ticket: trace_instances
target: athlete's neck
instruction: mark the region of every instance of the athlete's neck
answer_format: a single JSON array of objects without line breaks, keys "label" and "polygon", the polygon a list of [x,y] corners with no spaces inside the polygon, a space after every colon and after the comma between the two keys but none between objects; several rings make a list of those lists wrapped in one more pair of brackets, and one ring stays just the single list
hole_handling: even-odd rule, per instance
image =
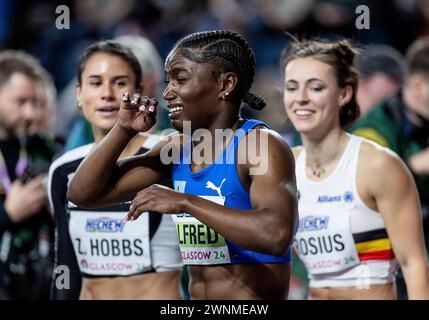
[{"label": "athlete's neck", "polygon": [[242,120],[242,119],[239,113],[232,111],[228,112],[222,112],[218,113],[216,117],[211,121],[210,122],[206,128],[213,135],[215,134],[215,130],[230,129],[236,130],[239,126],[241,122],[239,121]]},{"label": "athlete's neck", "polygon": [[313,172],[313,175],[319,178],[324,174],[328,165],[338,160],[342,154],[349,138],[346,132],[340,128],[330,131],[326,136],[319,140],[314,140],[307,138],[303,135],[302,139],[306,154],[306,161],[307,167],[310,167]]},{"label": "athlete's neck", "polygon": [[192,158],[194,161],[194,150],[197,154],[199,160],[196,162],[201,162],[205,164],[211,164],[219,157],[227,146],[236,130],[241,127],[243,120],[239,115],[235,115],[235,117],[229,117],[226,119],[218,119],[207,129],[208,137],[206,133],[201,136],[192,135],[193,150]]}]

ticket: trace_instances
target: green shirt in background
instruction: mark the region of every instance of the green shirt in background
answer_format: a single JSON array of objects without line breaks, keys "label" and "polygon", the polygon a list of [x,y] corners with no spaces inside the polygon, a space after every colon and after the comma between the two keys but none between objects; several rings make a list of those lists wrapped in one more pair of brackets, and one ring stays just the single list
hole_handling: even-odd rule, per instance
[{"label": "green shirt in background", "polygon": [[[422,118],[423,126],[418,127],[411,122],[405,113],[411,112],[403,101],[401,93],[397,93],[382,102],[361,118],[355,121],[349,130],[352,133],[366,138],[376,142],[383,146],[387,147],[397,153],[407,164],[409,157],[429,147],[429,121]],[[425,223],[426,242],[429,242],[429,176],[428,174],[420,175],[413,174],[419,192]]]}]

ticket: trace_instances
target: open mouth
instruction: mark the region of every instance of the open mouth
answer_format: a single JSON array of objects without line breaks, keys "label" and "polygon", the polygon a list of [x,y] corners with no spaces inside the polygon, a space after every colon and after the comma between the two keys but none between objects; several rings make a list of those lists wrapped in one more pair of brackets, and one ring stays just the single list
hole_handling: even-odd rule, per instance
[{"label": "open mouth", "polygon": [[116,115],[119,110],[119,108],[117,107],[102,107],[97,109],[97,112],[101,113],[103,116],[107,116]]},{"label": "open mouth", "polygon": [[168,115],[171,119],[171,117],[175,117],[177,116],[183,111],[184,107],[181,105],[177,105],[173,107],[169,107],[169,111]]}]

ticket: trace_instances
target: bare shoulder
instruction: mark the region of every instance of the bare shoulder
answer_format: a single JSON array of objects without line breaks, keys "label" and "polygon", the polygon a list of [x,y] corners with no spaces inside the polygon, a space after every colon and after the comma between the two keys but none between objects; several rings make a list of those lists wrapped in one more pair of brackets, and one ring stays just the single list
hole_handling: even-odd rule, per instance
[{"label": "bare shoulder", "polygon": [[359,165],[362,165],[369,170],[380,170],[382,171],[387,169],[394,168],[404,167],[404,163],[396,153],[389,149],[367,139],[363,139],[359,156]]},{"label": "bare shoulder", "polygon": [[256,127],[248,132],[248,133],[240,142],[238,148],[238,155],[246,157],[245,167],[249,168],[262,167],[272,170],[289,170],[294,167],[294,159],[292,151],[289,145],[281,135],[275,131],[264,127]]},{"label": "bare shoulder", "polygon": [[[257,150],[263,150],[266,146],[269,147],[266,151],[269,153],[271,153],[282,150],[287,153],[293,154],[290,147],[284,138],[280,134],[275,131],[262,126],[259,126],[249,131],[249,132],[243,140],[249,146],[253,146],[257,148]],[[239,143],[243,145],[244,143]]]},{"label": "bare shoulder", "polygon": [[385,185],[387,184],[404,182],[410,178],[411,174],[405,164],[396,153],[387,148],[366,139],[363,139],[359,155],[358,168],[358,172],[360,176],[365,178],[369,185],[382,188],[390,186]]},{"label": "bare shoulder", "polygon": [[264,135],[265,135],[275,144],[276,142],[280,144],[285,146],[288,150],[292,152],[293,157],[296,159],[299,155],[303,149],[303,146],[299,146],[291,147],[287,142],[279,133],[275,131],[262,126],[257,126],[254,130],[257,134]]}]

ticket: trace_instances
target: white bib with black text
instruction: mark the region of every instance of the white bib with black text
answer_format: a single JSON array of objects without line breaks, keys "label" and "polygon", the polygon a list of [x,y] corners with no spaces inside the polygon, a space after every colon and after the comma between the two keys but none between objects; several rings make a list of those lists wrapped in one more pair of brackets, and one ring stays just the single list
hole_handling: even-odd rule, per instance
[{"label": "white bib with black text", "polygon": [[319,274],[336,272],[344,270],[356,265],[359,263],[359,259],[352,233],[350,229],[349,217],[350,215],[348,210],[339,210],[328,213],[330,215],[305,215],[299,218],[299,228],[295,238],[294,247],[309,273],[314,275]]},{"label": "white bib with black text", "polygon": [[[197,265],[230,264],[230,257],[228,247],[223,236],[207,226],[191,215],[186,213],[173,215],[173,221],[175,222],[179,240],[179,245],[181,252],[184,264]],[[224,206],[225,201],[225,197],[215,196],[198,196],[200,197]]]},{"label": "white bib with black text", "polygon": [[149,239],[149,214],[143,214],[136,220],[132,222],[126,222],[123,220],[127,212],[112,212],[78,211],[70,210],[70,216],[69,229],[80,269],[82,273],[96,276],[115,275],[125,276],[148,271],[152,268]]}]

